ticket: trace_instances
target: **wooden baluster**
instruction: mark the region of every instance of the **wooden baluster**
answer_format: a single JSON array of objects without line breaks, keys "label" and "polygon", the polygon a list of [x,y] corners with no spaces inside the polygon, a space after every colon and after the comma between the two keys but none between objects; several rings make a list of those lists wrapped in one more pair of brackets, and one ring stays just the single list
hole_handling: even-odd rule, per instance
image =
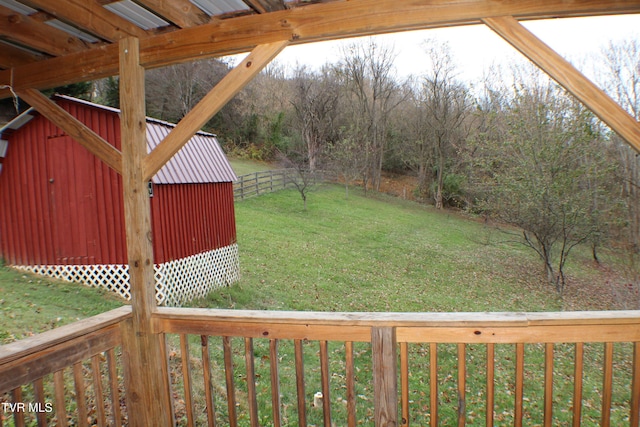
[{"label": "wooden baluster", "polygon": [[83,367],[81,362],[78,362],[73,365],[73,373],[75,386],[76,396],[76,401],[78,413],[78,426],[88,426],[88,419],[83,372]]},{"label": "wooden baluster", "polygon": [[39,409],[43,409],[37,412],[36,415],[38,426],[47,426],[47,414],[45,410],[44,394],[44,389],[43,378],[39,378],[33,382],[34,390],[35,401],[37,404]]},{"label": "wooden baluster", "polygon": [[[159,339],[160,352],[164,356],[161,358],[164,362],[161,367],[163,376],[166,378],[167,394],[169,396],[173,396],[173,394],[171,386],[172,382],[170,370],[170,355],[168,351],[168,336],[164,333]],[[174,425],[176,421],[175,410],[175,405],[174,398],[170,397],[167,403],[168,407],[168,414],[169,418]],[[129,410],[125,405],[125,410],[128,411]],[[125,396],[126,398],[126,391]]]},{"label": "wooden baluster", "polygon": [[464,343],[459,343],[458,346],[458,427],[464,427],[466,423],[466,347]]},{"label": "wooden baluster", "polygon": [[373,365],[374,409],[374,422],[377,427],[396,426],[398,421],[398,407],[397,400],[398,396],[397,383],[397,345],[395,328],[391,327],[373,327],[371,333]]},{"label": "wooden baluster", "polygon": [[273,419],[274,427],[281,427],[281,405],[280,394],[279,377],[278,354],[278,340],[272,339],[270,342],[270,360],[271,382],[272,406]]},{"label": "wooden baluster", "polygon": [[107,362],[109,374],[110,392],[112,407],[112,422],[114,427],[122,427],[121,418],[120,405],[119,388],[115,350],[112,348],[107,351]]},{"label": "wooden baluster", "polygon": [[572,427],[581,427],[582,398],[583,382],[584,358],[584,343],[576,343],[575,346],[574,384],[573,401],[573,416]]},{"label": "wooden baluster", "polygon": [[106,420],[104,408],[104,400],[103,393],[102,378],[100,370],[100,366],[99,355],[95,355],[91,358],[92,368],[92,378],[93,382],[97,421],[99,427],[104,427],[106,424]]},{"label": "wooden baluster", "polygon": [[524,375],[524,343],[517,343],[516,346],[515,388],[515,414],[514,425],[517,427],[522,427],[523,417],[523,397]]},{"label": "wooden baluster", "polygon": [[181,333],[180,337],[182,372],[185,403],[185,407],[187,418],[187,427],[194,427],[194,417],[192,395],[190,359],[188,340],[188,336]]},{"label": "wooden baluster", "polygon": [[633,360],[633,367],[632,372],[633,372],[631,400],[630,403],[631,408],[630,413],[630,426],[637,427],[640,423],[640,342],[634,343]]},{"label": "wooden baluster", "polygon": [[223,347],[224,357],[225,373],[227,394],[228,414],[230,427],[237,427],[236,401],[235,396],[234,374],[232,356],[231,339],[226,335],[223,339]]},{"label": "wooden baluster", "polygon": [[488,343],[486,350],[487,375],[486,382],[486,427],[492,427],[494,424],[495,389],[495,345],[492,343]]},{"label": "wooden baluster", "polygon": [[[14,411],[14,423],[16,427],[25,427],[25,417],[23,411]],[[12,401],[15,405],[15,403],[22,403],[22,387],[17,388],[12,390]]]},{"label": "wooden baluster", "polygon": [[544,426],[551,426],[553,417],[553,379],[554,357],[554,347],[553,343],[546,343],[545,348],[545,364],[544,397]]},{"label": "wooden baluster", "polygon": [[245,338],[245,353],[246,375],[248,398],[248,403],[250,415],[251,427],[259,427],[258,409],[257,402],[257,397],[255,379],[255,367],[253,346],[253,342],[252,338]]},{"label": "wooden baluster", "polygon": [[64,370],[59,370],[54,373],[55,407],[57,422],[57,427],[67,427],[68,423],[67,424],[66,401],[65,397],[64,376]]},{"label": "wooden baluster", "polygon": [[355,380],[354,357],[353,342],[345,342],[346,373],[346,380],[347,420],[348,427],[355,427],[357,423],[356,416],[356,407]]},{"label": "wooden baluster", "polygon": [[304,362],[302,340],[297,339],[294,341],[295,355],[296,385],[297,393],[298,423],[300,427],[307,427],[306,416],[306,401],[305,390],[304,367]]},{"label": "wooden baluster", "polygon": [[603,385],[602,408],[602,412],[601,427],[610,427],[610,417],[612,397],[613,367],[613,343],[607,342],[604,347]]},{"label": "wooden baluster", "polygon": [[430,412],[430,423],[431,427],[438,427],[438,374],[437,349],[437,343],[430,343]]},{"label": "wooden baluster", "polygon": [[400,345],[400,354],[401,386],[401,408],[402,414],[401,427],[409,427],[410,424],[409,419],[409,373],[408,350],[408,343],[403,341]]},{"label": "wooden baluster", "polygon": [[213,394],[213,386],[211,380],[211,371],[209,349],[209,338],[205,335],[201,335],[201,349],[202,359],[203,377],[208,424],[209,427],[215,427],[216,424],[215,419],[215,404]]},{"label": "wooden baluster", "polygon": [[327,341],[320,341],[320,354],[321,376],[321,385],[323,397],[323,405],[324,427],[331,427],[331,417],[330,394],[330,383],[328,353],[328,345]]}]

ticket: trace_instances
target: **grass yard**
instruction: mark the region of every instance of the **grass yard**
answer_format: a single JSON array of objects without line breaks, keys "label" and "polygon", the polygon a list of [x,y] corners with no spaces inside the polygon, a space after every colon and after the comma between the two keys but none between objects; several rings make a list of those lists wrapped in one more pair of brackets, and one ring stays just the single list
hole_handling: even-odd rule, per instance
[{"label": "grass yard", "polygon": [[81,319],[96,315],[123,305],[124,301],[118,297],[101,290],[18,272],[0,265],[0,344],[4,344],[30,336],[58,326],[74,322]]},{"label": "grass yard", "polygon": [[229,158],[229,161],[233,169],[237,176],[240,176],[256,172],[264,171],[268,170],[273,169],[272,165],[265,163],[258,162],[251,160],[247,160],[236,158]]},{"label": "grass yard", "polygon": [[[439,212],[430,207],[382,195],[363,197],[357,190],[346,200],[343,187],[328,186],[311,193],[306,212],[297,191],[282,191],[235,204],[242,279],[238,285],[213,294],[205,301],[200,301],[195,305],[222,308],[289,310],[354,311],[552,311],[567,309],[612,309],[615,305],[609,295],[585,295],[583,287],[588,285],[588,291],[610,279],[601,268],[594,268],[587,255],[576,251],[569,269],[570,280],[566,297],[561,299],[549,284],[545,283],[541,264],[531,251],[519,244],[507,242],[507,236],[484,224],[450,212]],[[616,258],[604,255],[606,264]]]}]

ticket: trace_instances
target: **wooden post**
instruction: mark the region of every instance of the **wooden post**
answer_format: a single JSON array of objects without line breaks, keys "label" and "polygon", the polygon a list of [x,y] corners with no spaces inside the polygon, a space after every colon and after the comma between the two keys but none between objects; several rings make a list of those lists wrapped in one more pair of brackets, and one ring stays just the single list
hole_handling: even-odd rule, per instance
[{"label": "wooden post", "polygon": [[151,237],[150,202],[147,189],[147,183],[142,173],[142,163],[147,154],[144,79],[144,70],[139,64],[139,41],[135,38],[127,38],[120,41],[120,92],[124,203],[127,249],[128,254],[132,311],[132,319],[126,323],[123,329],[123,347],[127,406],[130,426],[168,426],[172,424],[169,408],[170,404],[168,379],[164,373],[163,365],[166,359],[162,353],[161,336],[152,332],[151,316],[156,310],[153,252]]},{"label": "wooden post", "polygon": [[376,427],[394,427],[398,426],[398,398],[397,375],[397,351],[396,332],[394,327],[373,327],[371,333],[373,365],[374,407],[374,422]]}]

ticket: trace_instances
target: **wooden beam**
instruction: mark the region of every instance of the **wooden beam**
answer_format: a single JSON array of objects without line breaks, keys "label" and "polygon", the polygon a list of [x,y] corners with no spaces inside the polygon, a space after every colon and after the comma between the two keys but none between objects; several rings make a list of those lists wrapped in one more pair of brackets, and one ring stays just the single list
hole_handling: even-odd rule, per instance
[{"label": "wooden beam", "polygon": [[[504,2],[489,0],[463,0],[454,2],[443,0],[425,2],[412,0],[351,0],[347,2],[336,2],[316,4],[280,11],[234,18],[148,37],[141,41],[141,64],[147,69],[210,57],[215,57],[251,51],[256,45],[288,40],[293,44],[310,43],[325,40],[410,30],[481,23],[483,18],[505,15],[509,15],[521,20],[539,19],[553,17],[565,17],[640,13],[640,0],[527,0]],[[118,47],[104,47],[81,54],[74,54],[16,68],[14,87],[32,87],[44,89],[80,81],[93,80],[117,74]],[[0,72],[0,85],[10,83],[10,71]],[[0,91],[0,98],[9,97],[10,91]]]},{"label": "wooden beam", "polygon": [[70,53],[87,51],[89,48],[83,41],[61,30],[59,30],[29,17],[23,15],[3,6],[0,6],[0,35],[10,40],[29,46],[34,49],[54,56],[65,55]]},{"label": "wooden beam", "polygon": [[539,39],[512,17],[508,16],[484,18],[484,23],[528,58],[579,100],[638,152],[640,152],[640,124],[618,104],[567,61]]},{"label": "wooden beam", "polygon": [[115,41],[128,36],[144,37],[148,36],[147,32],[129,21],[111,12],[96,1],[70,0],[52,2],[51,0],[26,0],[22,2],[37,9],[42,10],[65,22],[72,23],[76,26],[96,36],[108,41]]},{"label": "wooden beam", "polygon": [[170,426],[172,422],[170,415],[170,400],[168,379],[162,368],[166,360],[162,350],[163,335],[154,333],[151,329],[151,316],[156,310],[154,269],[150,205],[146,179],[142,175],[142,162],[146,155],[146,129],[144,71],[139,62],[139,41],[133,37],[120,40],[120,90],[124,207],[132,312],[132,320],[124,322],[123,345],[128,414],[130,426]]},{"label": "wooden beam", "polygon": [[108,142],[98,135],[95,132],[37,90],[33,89],[26,89],[18,92],[19,97],[25,101],[71,137],[77,142],[117,172],[122,174],[122,156],[121,152]]},{"label": "wooden beam", "polygon": [[197,131],[243,88],[274,58],[288,45],[286,41],[259,46],[219,82],[175,127],[169,134],[149,155],[143,163],[144,177],[148,180],[160,170],[172,156],[180,150]]}]

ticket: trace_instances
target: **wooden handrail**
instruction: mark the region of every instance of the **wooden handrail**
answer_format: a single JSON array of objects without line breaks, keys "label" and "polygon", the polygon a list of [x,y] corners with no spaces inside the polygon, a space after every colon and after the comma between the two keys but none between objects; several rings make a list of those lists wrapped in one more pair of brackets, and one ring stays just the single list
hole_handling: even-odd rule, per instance
[{"label": "wooden handrail", "polygon": [[131,306],[123,306],[104,313],[47,331],[41,333],[24,339],[0,346],[0,370],[5,365],[14,360],[28,356],[42,351],[73,339],[81,337],[115,324],[119,324],[123,320],[131,316]]},{"label": "wooden handrail", "polygon": [[[629,326],[629,332],[636,326],[640,326],[640,310],[614,311],[544,312],[468,312],[446,313],[439,312],[419,313],[362,312],[269,311],[159,307],[154,316],[155,332],[188,333],[206,333],[209,329],[224,325],[231,327],[241,327],[261,334],[266,337],[262,329],[279,325],[298,326],[304,329],[323,326],[339,326],[352,329],[392,326],[398,328],[435,328],[439,328],[445,331],[449,328],[479,330],[483,328],[490,330],[497,328],[523,328],[558,327],[558,336],[554,339],[563,339],[565,335],[571,333],[566,328],[594,325],[606,326],[612,328]],[[491,342],[497,338],[476,335],[471,342]],[[292,329],[272,338],[291,338],[290,334],[295,334]],[[593,337],[589,335],[589,341],[594,342]],[[444,342],[460,342],[448,340]],[[529,342],[526,337],[524,342]]]}]

